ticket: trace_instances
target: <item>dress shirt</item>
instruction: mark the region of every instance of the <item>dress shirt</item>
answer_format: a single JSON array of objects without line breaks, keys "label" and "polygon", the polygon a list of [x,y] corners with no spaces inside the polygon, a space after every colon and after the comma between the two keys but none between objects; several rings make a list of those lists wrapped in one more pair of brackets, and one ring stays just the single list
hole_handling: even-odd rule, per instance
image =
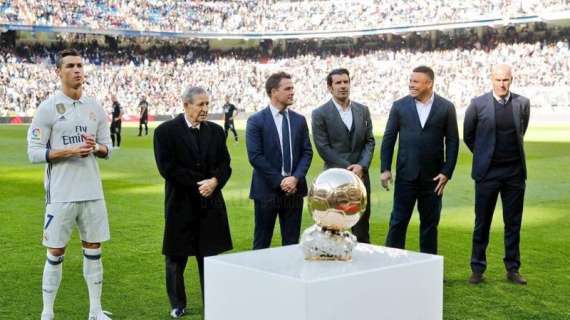
[{"label": "dress shirt", "polygon": [[507,104],[505,103],[509,101],[511,95],[509,91],[507,95],[504,99],[495,94],[494,90],[493,93],[492,93],[495,100],[501,104]]},{"label": "dress shirt", "polygon": [[431,97],[424,103],[416,99],[415,98],[416,109],[420,120],[421,126],[423,129],[426,123],[432,107],[434,100],[435,93],[432,93]]},{"label": "dress shirt", "polygon": [[346,110],[340,105],[336,102],[334,98],[332,100],[334,104],[340,115],[341,119],[345,125],[348,130],[350,131],[352,127],[353,118],[351,106],[351,102],[350,101]]}]

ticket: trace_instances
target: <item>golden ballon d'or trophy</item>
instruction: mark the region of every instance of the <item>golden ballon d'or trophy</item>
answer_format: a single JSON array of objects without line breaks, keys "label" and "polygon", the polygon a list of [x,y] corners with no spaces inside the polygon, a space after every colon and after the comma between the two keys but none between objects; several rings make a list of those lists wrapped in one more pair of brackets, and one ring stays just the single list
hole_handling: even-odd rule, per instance
[{"label": "golden ballon d'or trophy", "polygon": [[324,171],[317,177],[309,189],[308,198],[308,207],[316,224],[305,230],[301,238],[301,245],[306,260],[331,260],[350,261],[352,257],[352,250],[357,244],[357,239],[353,234],[347,231],[359,221],[362,211],[366,210],[367,200],[367,191],[361,179],[354,173],[346,169],[335,168]]}]

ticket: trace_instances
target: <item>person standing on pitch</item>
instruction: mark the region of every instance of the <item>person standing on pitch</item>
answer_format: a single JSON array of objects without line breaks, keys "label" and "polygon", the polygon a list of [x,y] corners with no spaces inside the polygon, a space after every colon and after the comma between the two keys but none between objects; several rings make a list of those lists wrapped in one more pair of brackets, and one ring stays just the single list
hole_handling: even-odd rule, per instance
[{"label": "person standing on pitch", "polygon": [[231,174],[230,158],[225,141],[225,134],[221,126],[207,120],[209,103],[209,97],[205,90],[199,87],[189,87],[183,92],[182,99],[184,113],[158,126],[154,133],[154,151],[157,167],[165,182],[165,226],[162,252],[165,256],[166,272],[166,287],[171,306],[171,318],[178,318],[185,314],[187,301],[185,291],[184,272],[189,256],[196,256],[203,298],[204,292],[204,257],[218,254],[233,249],[226,209],[222,191]]},{"label": "person standing on pitch", "polygon": [[140,101],[139,104],[140,115],[139,122],[139,131],[138,136],[142,136],[142,130],[144,124],[145,132],[145,136],[148,135],[148,103],[145,97],[146,96],[142,96]]},{"label": "person standing on pitch", "polygon": [[413,70],[409,84],[409,95],[394,102],[390,112],[381,147],[381,184],[387,191],[392,179],[391,168],[396,138],[399,142],[393,206],[386,243],[387,247],[405,248],[407,228],[417,200],[420,220],[420,252],[437,254],[437,228],[439,223],[444,189],[448,181],[452,176],[457,160],[459,144],[457,119],[454,104],[433,92],[434,74],[432,69],[426,66],[419,66]]},{"label": "person standing on pitch", "polygon": [[90,305],[89,320],[102,320],[109,319],[102,310],[101,303],[103,272],[101,257],[101,243],[110,239],[108,219],[99,170],[96,157],[109,159],[111,144],[105,111],[94,98],[83,96],[84,71],[82,59],[78,52],[72,49],[66,49],[59,53],[56,63],[56,72],[61,81],[62,91],[58,91],[40,104],[28,132],[28,158],[33,163],[46,163],[45,179],[46,203],[43,237],[43,245],[47,247],[47,259],[45,263],[42,282],[43,302],[42,320],[54,319],[53,306],[62,277],[62,265],[66,248],[74,226],[78,226],[83,249],[83,272],[89,294]]},{"label": "person standing on pitch", "polygon": [[271,75],[266,81],[265,88],[271,103],[264,109],[255,113],[248,119],[246,127],[246,143],[249,161],[253,168],[253,173],[250,194],[250,198],[254,200],[255,222],[253,249],[261,249],[270,247],[276,219],[279,215],[281,230],[282,245],[296,244],[299,240],[303,205],[303,197],[307,195],[307,184],[305,178],[312,160],[312,150],[307,123],[303,116],[289,109],[294,101],[294,86],[290,75],[284,72],[279,72]]},{"label": "person standing on pitch", "polygon": [[370,183],[368,171],[374,151],[375,143],[370,113],[368,107],[350,100],[350,89],[351,85],[349,71],[345,69],[334,69],[326,77],[328,89],[332,96],[329,101],[312,112],[312,129],[314,142],[318,152],[324,162],[324,169],[333,168],[343,168],[351,171],[362,179],[366,187],[368,199],[366,209],[359,221],[351,230],[360,242],[370,243],[369,227],[370,209]]},{"label": "person standing on pitch", "polygon": [[116,95],[113,94],[111,97],[112,103],[111,125],[110,129],[112,142],[112,148],[120,149],[121,140],[121,136],[123,109],[117,99]]},{"label": "person standing on pitch", "polygon": [[493,67],[491,73],[492,91],[473,99],[466,112],[464,122],[464,141],[473,154],[472,177],[475,181],[475,223],[473,235],[471,262],[472,273],[468,281],[473,284],[480,284],[484,279],[483,274],[487,268],[486,251],[489,240],[489,233],[498,195],[501,195],[503,209],[505,254],[504,261],[508,280],[516,284],[526,285],[527,281],[520,275],[519,270],[521,264],[519,247],[527,172],[524,148],[524,136],[528,126],[530,114],[530,102],[526,97],[510,92],[513,77],[510,65],[499,64]]},{"label": "person standing on pitch", "polygon": [[224,128],[226,135],[226,139],[229,134],[229,130],[231,129],[233,133],[235,141],[237,142],[238,141],[238,137],[237,132],[235,128],[234,121],[235,116],[237,116],[238,111],[235,105],[231,104],[229,101],[229,96],[226,96],[226,102],[223,107],[224,115]]}]

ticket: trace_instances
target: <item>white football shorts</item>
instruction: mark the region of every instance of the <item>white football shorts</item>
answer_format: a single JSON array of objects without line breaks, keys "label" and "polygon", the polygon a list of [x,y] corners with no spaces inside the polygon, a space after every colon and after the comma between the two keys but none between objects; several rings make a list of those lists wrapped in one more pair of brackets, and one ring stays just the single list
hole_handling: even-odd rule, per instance
[{"label": "white football shorts", "polygon": [[43,246],[50,248],[62,248],[66,247],[72,233],[74,225],[78,225],[80,240],[91,243],[100,243],[110,239],[110,235],[107,210],[104,199],[98,200],[81,201],[75,202],[51,203],[46,206],[43,237]]}]

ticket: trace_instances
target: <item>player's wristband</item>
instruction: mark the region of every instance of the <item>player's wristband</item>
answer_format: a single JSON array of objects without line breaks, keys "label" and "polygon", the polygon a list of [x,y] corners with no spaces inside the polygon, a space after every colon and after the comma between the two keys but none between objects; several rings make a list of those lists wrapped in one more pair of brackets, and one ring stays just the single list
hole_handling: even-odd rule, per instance
[{"label": "player's wristband", "polygon": [[98,153],[100,149],[100,147],[98,143],[96,143],[93,150],[95,152],[93,153]]}]

